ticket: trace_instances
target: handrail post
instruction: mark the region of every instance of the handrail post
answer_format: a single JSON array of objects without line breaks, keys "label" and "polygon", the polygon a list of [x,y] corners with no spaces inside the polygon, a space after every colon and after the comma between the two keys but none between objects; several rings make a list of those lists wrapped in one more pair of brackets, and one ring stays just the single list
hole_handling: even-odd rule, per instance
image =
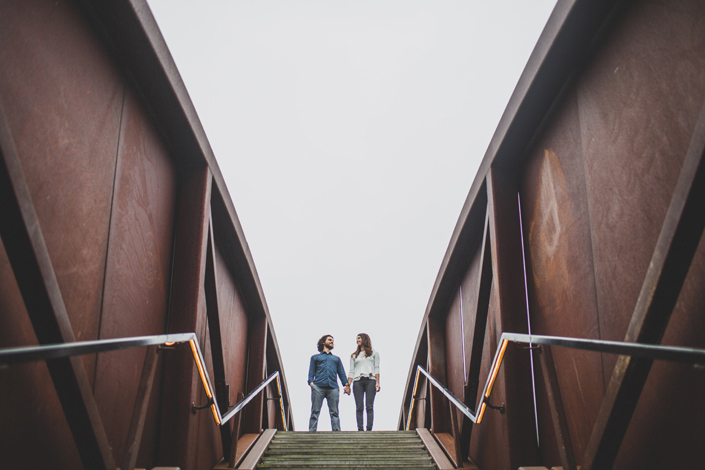
[{"label": "handrail post", "polygon": [[413,415],[413,411],[415,403],[418,386],[418,382],[419,376],[421,370],[421,366],[417,365],[416,373],[415,375],[414,386],[412,390],[412,394],[409,407],[408,414],[408,418],[406,428],[407,431],[410,430],[411,422]]},{"label": "handrail post", "polygon": [[[228,461],[228,468],[234,468],[237,462],[237,444],[239,440],[240,435],[240,431],[241,419],[242,415],[238,413],[234,420],[232,433],[231,434],[232,439],[231,444]],[[244,392],[238,392],[237,398],[237,402],[244,400]]]},{"label": "handrail post", "polygon": [[551,346],[543,345],[539,350],[544,379],[555,433],[562,464],[564,470],[577,470],[575,458],[571,441],[566,417],[556,373],[552,353]]},{"label": "handrail post", "polygon": [[154,380],[158,358],[159,346],[149,346],[146,351],[142,374],[135,403],[132,419],[129,430],[122,462],[121,470],[134,470],[139,450],[146,417],[147,408]]},{"label": "handrail post", "polygon": [[461,434],[459,428],[458,419],[455,407],[451,400],[448,400],[448,404],[450,416],[451,428],[451,433],[453,438],[454,444],[454,463],[457,468],[461,468],[463,465],[464,457],[462,454],[460,439]]}]

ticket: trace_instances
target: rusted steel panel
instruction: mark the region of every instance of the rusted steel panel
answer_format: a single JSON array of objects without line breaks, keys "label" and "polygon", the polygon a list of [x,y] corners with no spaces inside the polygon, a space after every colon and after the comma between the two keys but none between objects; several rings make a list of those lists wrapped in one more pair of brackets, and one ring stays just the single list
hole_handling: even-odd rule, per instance
[{"label": "rusted steel panel", "polygon": [[[440,317],[429,317],[427,324],[428,344],[428,359],[429,373],[442,383],[447,383],[447,361],[445,347],[446,340],[445,335],[444,318]],[[444,395],[435,387],[429,386],[428,398],[431,410],[431,431],[435,433],[448,433],[450,429],[448,402]]]},{"label": "rusted steel panel", "polygon": [[[266,356],[266,344],[268,325],[266,317],[250,317],[249,322],[250,327],[248,338],[248,360],[247,375],[246,394],[250,392],[260,385],[265,380]],[[243,421],[243,433],[258,433],[262,431],[262,419],[265,400],[264,395],[260,393],[245,407]]]},{"label": "rusted steel panel", "polygon": [[[524,333],[528,331],[525,298],[522,294],[524,289],[521,236],[517,198],[518,184],[515,174],[493,169],[489,173],[487,178],[488,206],[492,255],[493,282],[497,295],[497,318],[500,328],[499,333],[506,331]],[[501,374],[506,392],[505,430],[511,468],[539,461],[537,444],[527,437],[535,433],[535,420],[533,414],[532,386],[530,372],[530,357],[528,353],[507,354]]]},{"label": "rusted steel panel", "polygon": [[[502,201],[501,210],[492,210],[504,223],[493,235],[512,237],[510,195],[514,188],[521,188],[533,333],[623,340],[695,127],[695,123],[705,101],[705,5],[693,0],[669,2],[593,2],[578,0],[559,2],[501,120],[464,207],[429,302],[427,316],[455,301],[444,287],[458,281],[457,254],[468,250],[461,237],[480,230],[469,214],[479,206],[480,187],[491,174],[490,202]],[[701,371],[669,363],[656,363],[649,375],[613,468],[696,467],[705,459],[705,452],[699,444],[705,437],[705,408],[697,394],[705,388]],[[584,452],[616,360],[615,356],[563,351],[555,357],[557,379],[578,464]],[[510,468],[532,464],[532,449],[517,451],[514,444],[507,445],[521,461],[501,462],[503,424],[508,436],[522,437],[516,432],[527,420],[511,421],[509,414],[518,389],[526,392],[521,376],[524,368],[507,363],[493,394],[493,401],[507,400],[507,416],[501,424],[493,412],[471,436],[471,457],[483,468]],[[664,344],[703,347],[705,334],[705,301],[702,286],[705,281],[705,248],[702,239],[663,339]],[[518,308],[505,307],[506,292],[522,292],[515,281],[504,281],[521,269],[494,266],[501,288],[493,287],[489,329],[496,331],[520,331]],[[560,465],[554,433],[550,426],[546,391],[539,368],[537,388],[543,465]],[[496,256],[494,262],[520,259],[521,253]],[[457,345],[448,344],[449,354],[458,355]],[[519,350],[507,353],[508,358],[526,353]]]},{"label": "rusted steel panel", "polygon": [[223,337],[222,342],[224,355],[227,359],[225,364],[226,380],[230,387],[230,400],[233,406],[236,402],[238,392],[246,393],[245,384],[247,365],[247,341],[249,330],[249,322],[241,294],[232,275],[228,269],[221,253],[216,244],[216,264],[218,284],[218,299],[220,310],[220,326]]},{"label": "rusted steel panel", "polygon": [[[666,215],[625,336],[625,341],[644,343],[660,343],[678,299],[705,227],[705,108],[699,118]],[[599,468],[612,466],[651,368],[651,360],[619,356],[583,462],[586,468]],[[659,386],[650,391],[658,393]]]},{"label": "rusted steel panel", "polygon": [[[491,246],[489,220],[489,214],[487,214],[485,220],[482,243],[479,248],[477,256],[477,263],[471,263],[468,277],[475,271],[477,276],[471,285],[469,278],[464,282],[466,289],[470,288],[474,293],[474,309],[470,308],[467,314],[468,322],[472,324],[472,335],[465,354],[469,356],[467,366],[464,399],[465,403],[477,413],[482,405],[477,399],[480,388],[480,376],[483,364],[483,353],[487,331],[487,323],[489,317],[493,275],[492,271]],[[464,454],[468,456],[473,423],[465,417],[462,423],[462,445]]]},{"label": "rusted steel panel", "polygon": [[[33,0],[25,2],[0,1],[0,59],[4,65],[0,71],[0,95],[22,164],[23,171],[32,196],[71,322],[78,340],[97,339],[112,188],[123,88],[105,51],[70,3]],[[94,358],[88,355],[84,359],[89,377],[93,382]]]},{"label": "rusted steel panel", "polygon": [[[505,440],[503,426],[504,417],[498,411],[488,409],[480,426],[472,432],[470,444],[470,458],[479,468],[488,469],[509,469],[509,449],[505,447]],[[486,334],[484,338],[483,357],[480,373],[480,383],[484,384],[489,376],[492,360],[498,346],[498,340],[501,335],[497,303],[497,285],[493,284],[490,300]],[[505,386],[503,380],[498,380],[492,394],[491,404],[498,405],[505,403]],[[479,401],[482,393],[482,388],[477,392]]]},{"label": "rusted steel panel", "polygon": [[[176,244],[174,255],[174,266],[168,327],[169,333],[194,332],[199,336],[199,344],[205,344],[206,318],[206,306],[204,285],[208,228],[210,215],[209,206],[212,182],[210,172],[205,166],[182,176],[179,181],[178,191]],[[162,409],[162,423],[160,432],[159,459],[162,464],[178,466],[186,470],[195,469],[197,421],[196,417],[188,411],[194,402],[202,403],[203,397],[202,387],[198,381],[198,374],[190,352],[183,347],[166,357]]]},{"label": "rusted steel panel", "polygon": [[[460,298],[458,294],[454,300],[445,319],[445,333],[446,381],[446,386],[454,395],[462,400],[464,395],[464,378],[463,349],[463,341],[461,320]],[[446,399],[449,413],[448,430],[453,438],[452,448],[447,449],[453,457],[453,461],[462,463],[464,457],[460,449],[460,443],[463,415],[457,407],[451,404]]]},{"label": "rusted steel panel", "polygon": [[464,395],[464,388],[473,342],[478,294],[477,285],[479,281],[479,266],[481,259],[479,249],[472,254],[470,265],[462,282],[456,294],[452,299],[446,318],[446,345],[448,388],[453,394],[462,399]]},{"label": "rusted steel panel", "polygon": [[[646,468],[653,465],[676,468],[697,468],[705,459],[705,450],[702,445],[705,440],[705,407],[702,403],[702,395],[705,388],[705,375],[702,370],[691,366],[655,361],[614,464],[614,469],[629,469]],[[696,256],[699,264],[696,276],[692,265],[688,282],[698,283],[700,292],[681,304],[682,295],[661,343],[670,345],[675,344],[703,348],[703,337],[705,329],[705,302],[702,287],[705,283],[705,241],[701,240],[699,252]],[[696,310],[685,310],[684,305],[698,303]],[[699,316],[693,317],[692,312],[699,312]]]},{"label": "rusted steel panel", "polygon": [[412,418],[412,428],[416,427],[431,429],[430,399],[429,384],[427,379],[424,377],[420,379],[417,391],[417,395],[414,411],[414,415]]},{"label": "rusted steel panel", "polygon": [[[465,356],[464,367],[465,371],[461,366],[461,380],[467,380],[467,375],[470,371],[471,354],[474,346],[474,341],[475,331],[478,326],[483,330],[482,336],[484,340],[485,327],[476,323],[477,319],[477,315],[478,303],[481,297],[479,289],[483,261],[482,252],[483,245],[481,244],[472,256],[470,264],[461,285],[463,325],[462,333],[464,340],[464,352]],[[474,409],[473,397],[465,397],[466,403]],[[491,260],[487,260],[488,265]],[[463,352],[461,349],[461,356]]]},{"label": "rusted steel panel", "polygon": [[[126,94],[121,129],[107,260],[100,334],[100,339],[158,334],[164,333],[166,328],[166,312],[171,272],[176,176],[173,164],[139,104],[132,93]],[[110,423],[109,437],[115,456],[122,456],[130,422],[130,415],[125,411],[133,408],[141,370],[136,365],[144,363],[145,349],[132,349],[109,354],[101,354],[97,359],[95,393],[102,416]],[[151,405],[143,438],[143,451],[137,466],[147,466],[154,458],[148,453],[154,450],[156,407]]]},{"label": "rusted steel panel", "polygon": [[[283,370],[278,351],[273,345],[277,344],[273,333],[273,329],[268,326],[267,337],[266,366],[266,371],[265,375],[268,376],[275,371],[279,371]],[[284,423],[282,422],[281,411],[277,400],[272,402],[276,405],[275,409],[276,415],[275,425],[278,430],[294,431],[294,422],[285,414],[286,424],[286,428],[284,428]],[[285,408],[285,413],[290,413],[291,407],[286,389],[285,390],[283,380],[281,380],[282,387],[281,394],[273,381],[272,385],[273,397],[282,396],[282,401]]]},{"label": "rusted steel panel", "polygon": [[[533,333],[549,335],[600,339],[600,333],[595,287],[589,214],[576,94],[570,94],[540,141],[534,149],[523,173],[521,198],[526,246],[527,280]],[[557,374],[565,407],[576,455],[582,456],[590,436],[604,393],[602,362],[599,354],[585,351],[565,350],[555,355]],[[561,465],[541,378],[542,370],[536,366],[539,395],[539,422],[543,463],[547,465]]]},{"label": "rusted steel panel", "polygon": [[275,383],[270,383],[266,389],[266,395],[267,399],[266,406],[266,422],[267,424],[266,429],[279,429],[276,424],[281,421],[281,418],[278,419],[278,402],[275,400],[278,395],[277,388]]},{"label": "rusted steel panel", "polygon": [[[427,345],[428,345],[425,325],[424,323],[423,334],[418,345],[411,363],[411,369],[413,373],[410,378],[411,382],[406,385],[405,393],[398,423],[398,429],[405,430],[409,422],[412,430],[417,427],[430,428],[425,421],[426,415],[425,411],[426,405],[426,386],[425,388],[426,380],[422,374],[419,380],[416,392],[416,399],[412,410],[410,409],[417,366],[420,365],[427,370],[429,370]],[[412,414],[410,422],[409,420],[409,413]]]},{"label": "rusted steel panel", "polygon": [[[602,339],[623,340],[638,295],[698,117],[705,97],[705,56],[702,45],[705,40],[703,3],[696,0],[680,0],[666,3],[638,1],[599,50],[597,56],[578,84],[578,105],[585,162]],[[605,358],[605,379],[609,380],[615,359]]]},{"label": "rusted steel panel", "polygon": [[[705,223],[705,117],[705,111],[699,120],[670,205],[625,337],[625,341],[640,343],[659,343],[664,334],[701,238]],[[652,365],[651,360],[619,356],[583,462],[586,468],[598,468],[612,466]]]},{"label": "rusted steel panel", "polygon": [[[600,54],[578,85],[579,109],[585,153],[594,247],[600,326],[603,339],[623,340],[688,148],[696,121],[705,100],[704,8],[701,2],[683,0],[666,4],[643,2],[635,4],[600,50]],[[682,443],[703,435],[702,408],[696,407],[682,414],[659,415],[658,407],[650,409],[642,407],[641,403],[669,402],[702,381],[680,368],[672,365],[663,365],[661,377],[671,380],[655,382],[656,376],[650,377],[620,452],[629,456],[616,460],[625,469],[667,460],[669,465],[693,466],[704,457],[698,445],[688,452],[677,453]],[[683,310],[670,340],[679,345],[686,339],[700,338],[698,346],[703,347],[702,302],[686,298],[692,291],[678,302],[695,308],[689,311]],[[610,379],[616,358],[607,356],[605,360],[605,378]],[[664,420],[657,426],[639,426],[635,423],[652,423],[657,415]],[[701,273],[691,272],[695,283],[702,282]],[[640,452],[656,441],[647,454]]]},{"label": "rusted steel panel", "polygon": [[[213,202],[223,267],[227,266],[226,301],[232,304],[223,325],[236,333],[227,337],[233,402],[239,390],[244,390],[247,353],[265,368],[265,359],[280,369],[281,363],[267,308],[251,256],[225,185],[195,111],[146,3],[140,0],[56,2],[47,0],[0,1],[0,56],[5,66],[0,71],[0,100],[11,113],[9,121],[39,220],[57,276],[58,286],[77,340],[165,332],[195,332],[208,350],[204,287],[205,230]],[[151,395],[137,466],[177,465],[184,469],[209,468],[222,457],[216,426],[207,411],[193,417],[190,404],[204,401],[192,359],[184,348],[170,353],[164,368],[157,365],[157,383]],[[35,364],[0,372],[2,399],[13,406],[0,406],[0,420],[14,426],[3,426],[0,465],[80,468],[79,458],[45,365]],[[86,364],[116,458],[121,458],[145,352],[136,350],[70,360],[76,370]],[[0,248],[0,347],[37,343],[4,252]],[[247,317],[260,319],[261,328],[248,332]],[[38,438],[43,444],[38,451],[33,444]],[[175,233],[174,215],[180,220]]]},{"label": "rusted steel panel", "polygon": [[[195,469],[212,469],[224,456],[219,426],[215,424],[212,413],[210,408],[206,408],[197,412],[196,423],[196,432],[189,437],[196,443],[196,456]],[[206,330],[204,335],[203,352],[207,370],[210,377],[214,376],[210,336],[207,323],[205,324]],[[201,385],[196,402],[197,405],[205,405],[208,399]]]},{"label": "rusted steel panel", "polygon": [[[9,468],[22,468],[30,465],[38,468],[51,462],[70,468],[78,468],[82,464],[75,445],[66,445],[55,437],[70,435],[70,430],[47,368],[46,363],[32,363],[17,367],[0,368],[0,395],[3,401],[0,407],[0,423],[17,423],[12,426],[0,426],[0,461]],[[0,331],[0,347],[15,347],[38,343],[18,288],[1,240],[0,241],[0,320],[2,324]],[[33,442],[41,442],[45,444],[40,448],[36,448]]]},{"label": "rusted steel panel", "polygon": [[[14,276],[39,344],[44,345],[76,341],[75,337],[62,296],[31,196],[21,168],[21,164],[2,108],[0,108],[0,233]],[[112,469],[115,465],[83,363],[79,357],[67,357],[46,362],[54,386],[84,465],[95,469]]]},{"label": "rusted steel panel", "polygon": [[[111,76],[112,70],[105,53],[70,5],[51,2],[20,2],[2,1],[0,5],[0,59],[4,65],[0,71],[0,95],[50,256],[74,334],[78,339],[96,339],[111,191],[122,90],[122,85]],[[0,421],[17,425],[3,427],[0,460],[11,467],[62,465],[73,467],[79,465],[75,447],[72,442],[67,445],[62,436],[71,436],[45,364],[33,364],[5,371],[3,397],[16,396],[17,400],[4,399]],[[6,263],[0,282],[2,289],[0,305],[1,331],[0,347],[36,344],[36,338],[9,267]],[[83,359],[89,380],[93,380],[94,358],[86,355]],[[45,449],[27,448],[37,439],[46,444]],[[38,423],[51,423],[46,429]]]},{"label": "rusted steel panel", "polygon": [[456,294],[445,319],[445,350],[447,377],[446,387],[457,397],[462,399],[464,390],[463,351],[463,344],[462,346],[463,334],[461,329],[460,306],[460,299],[458,294]]},{"label": "rusted steel panel", "polygon": [[122,461],[121,470],[134,470],[142,440],[144,427],[148,412],[149,398],[151,397],[158,360],[158,346],[150,346],[147,349],[139,386],[126,443],[125,450]]},{"label": "rusted steel panel", "polygon": [[[215,388],[216,397],[221,415],[225,415],[230,407],[231,401],[228,391],[225,368],[225,359],[223,351],[221,325],[221,313],[218,300],[217,279],[217,264],[215,258],[215,246],[213,238],[212,222],[209,226],[209,234],[206,264],[205,286],[204,287],[206,296],[209,338],[211,346],[211,358],[213,365],[213,375],[212,383]],[[220,427],[221,440],[224,456],[231,456],[231,444],[237,445],[237,439],[233,440],[231,432],[231,423]]]},{"label": "rusted steel panel", "polygon": [[544,346],[538,351],[540,356],[541,368],[547,395],[555,435],[562,465],[564,470],[576,470],[576,461],[568,427],[567,419],[563,402],[559,383],[555,371],[555,364],[551,346]]},{"label": "rusted steel panel", "polygon": [[[30,1],[24,2],[2,1],[0,5],[0,59],[4,65],[0,70],[0,95],[50,256],[76,339],[97,339],[111,194],[123,89],[105,51],[71,4],[64,2]],[[10,435],[2,438],[2,462],[12,462],[13,457],[3,458],[7,452],[20,461],[19,466],[77,465],[74,444],[63,441],[70,433],[44,365],[38,364],[11,371],[13,389],[23,397],[6,410],[3,406],[2,422],[18,424],[5,428]],[[16,294],[9,293],[15,277],[6,270],[0,283],[7,288],[1,302],[9,308],[3,312],[3,346],[37,344],[23,304],[18,304]],[[93,382],[94,356],[83,356],[89,381]],[[37,438],[46,444],[47,452],[26,449]],[[55,424],[47,429],[37,425],[44,422]]]}]

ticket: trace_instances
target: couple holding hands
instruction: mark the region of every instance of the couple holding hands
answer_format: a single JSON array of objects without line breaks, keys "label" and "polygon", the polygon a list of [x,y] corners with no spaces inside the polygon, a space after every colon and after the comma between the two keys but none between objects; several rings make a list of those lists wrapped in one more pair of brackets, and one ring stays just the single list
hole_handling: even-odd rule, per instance
[{"label": "couple holding hands", "polygon": [[332,431],[340,431],[340,422],[338,412],[339,393],[338,378],[344,386],[344,393],[351,394],[350,385],[355,399],[357,424],[358,431],[363,431],[363,410],[367,411],[367,432],[372,430],[374,416],[373,405],[376,392],[380,392],[380,384],[379,353],[372,349],[370,337],[366,333],[361,333],[356,337],[357,347],[350,357],[350,365],[347,377],[340,358],[330,353],[334,347],[334,338],[330,335],[325,335],[318,340],[317,346],[319,353],[311,357],[308,378],[308,383],[311,388],[311,395],[312,405],[308,431],[317,431],[318,419],[324,397],[327,402],[331,419]]}]

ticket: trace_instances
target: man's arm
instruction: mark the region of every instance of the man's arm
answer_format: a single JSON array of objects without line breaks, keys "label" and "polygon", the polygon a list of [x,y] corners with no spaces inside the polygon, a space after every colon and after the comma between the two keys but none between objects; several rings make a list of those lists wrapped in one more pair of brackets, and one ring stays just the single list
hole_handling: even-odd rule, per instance
[{"label": "man's arm", "polygon": [[310,364],[309,368],[307,384],[308,383],[310,387],[313,384],[315,377],[316,366],[315,361],[315,356],[312,356],[310,360]]},{"label": "man's arm", "polygon": [[346,394],[350,394],[350,388],[346,374],[342,364],[342,360],[339,359],[341,358],[337,358],[337,373],[340,379],[342,384],[344,384],[344,391]]}]

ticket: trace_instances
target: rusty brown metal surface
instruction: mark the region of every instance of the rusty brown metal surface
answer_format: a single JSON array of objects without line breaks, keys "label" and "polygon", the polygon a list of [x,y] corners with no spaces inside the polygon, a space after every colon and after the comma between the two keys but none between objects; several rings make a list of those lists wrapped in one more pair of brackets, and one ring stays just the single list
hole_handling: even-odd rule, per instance
[{"label": "rusty brown metal surface", "polygon": [[[445,345],[446,369],[447,373],[446,378],[446,386],[456,397],[463,397],[464,387],[464,381],[463,346],[462,342],[464,337],[461,326],[461,320],[460,295],[459,291],[453,298],[453,300],[448,310],[448,314],[445,319],[445,329],[444,333]],[[455,410],[456,415],[459,410]]]},{"label": "rusty brown metal surface", "polygon": [[[0,459],[10,468],[20,468],[26,465],[40,466],[52,459],[56,462],[61,462],[68,467],[77,468],[82,464],[76,446],[62,444],[53,438],[55,434],[67,435],[71,432],[62,409],[45,363],[32,363],[21,367],[11,367],[0,370],[0,394],[6,402],[14,405],[0,407],[0,420],[5,423],[29,422],[33,426],[0,426]],[[15,280],[14,276],[0,239],[0,318],[3,326],[0,330],[0,343],[4,347],[17,347],[38,343]],[[31,443],[37,440],[45,443],[44,447],[31,453]],[[34,426],[35,423],[47,422],[47,426]],[[43,403],[41,408],[34,406],[35,403]]]},{"label": "rusty brown metal surface", "polygon": [[[206,263],[205,292],[207,307],[209,338],[211,346],[211,357],[213,365],[213,380],[215,388],[215,392],[221,415],[226,414],[230,406],[229,387],[225,372],[226,357],[223,352],[222,332],[220,327],[221,315],[218,299],[217,280],[217,264],[215,260],[212,223],[209,227],[209,234]],[[231,453],[232,440],[231,424],[220,427],[221,440],[224,455],[228,457]]]},{"label": "rusty brown metal surface", "polygon": [[[684,0],[667,4],[640,2],[627,14],[600,50],[593,63],[577,85],[578,107],[591,222],[598,304],[603,339],[623,340],[667,209],[705,96],[705,59],[699,46],[705,38],[705,29],[702,24],[703,8],[701,2]],[[615,357],[605,362],[605,379],[609,380]]]},{"label": "rusty brown metal surface", "polygon": [[154,382],[154,379],[158,361],[158,347],[152,346],[147,349],[136,399],[129,430],[127,437],[122,461],[121,470],[134,470],[142,440],[143,433],[148,410],[149,400]]},{"label": "rusty brown metal surface", "polygon": [[[97,339],[109,213],[123,86],[115,77],[106,53],[70,4],[35,1],[23,2],[0,2],[0,57],[5,65],[0,72],[0,98],[8,116],[8,121],[50,256],[72,328],[77,339]],[[10,393],[24,395],[14,408],[2,411],[3,422],[54,422],[56,433],[70,434],[44,365],[32,365],[25,372],[13,371],[9,384],[14,384]],[[75,447],[51,443],[53,431],[25,426],[9,428],[0,459],[11,462],[13,457],[23,453],[21,464],[41,466],[63,462],[68,466],[77,465]],[[4,337],[1,346],[36,344],[36,339],[23,306],[10,290],[14,283],[5,276],[1,283],[9,289],[2,296],[7,302],[2,311]],[[29,451],[27,446],[35,437],[50,444],[46,452]],[[93,382],[94,356],[84,356],[83,360],[89,380]],[[41,408],[31,403],[46,403]],[[23,391],[24,384],[32,389]]]},{"label": "rusty brown metal surface", "polygon": [[[0,72],[0,95],[36,208],[70,319],[78,339],[97,339],[108,225],[123,91],[123,87],[105,51],[69,2],[49,2],[37,0],[25,2],[3,1],[0,5],[0,29],[3,39],[0,43],[0,58],[5,65]],[[93,383],[94,358],[87,355],[84,359],[89,377]]]},{"label": "rusty brown metal surface", "polygon": [[[666,216],[626,333],[625,341],[643,343],[659,343],[664,335],[702,236],[705,222],[705,120],[705,110],[699,119]],[[598,419],[586,452],[585,463],[586,468],[600,468],[604,466],[612,466],[651,368],[652,361],[619,356]]]},{"label": "rusty brown metal surface", "polygon": [[[564,105],[530,156],[524,171],[521,186],[522,212],[527,253],[526,257],[532,332],[540,334],[598,339],[601,335],[597,308],[589,213],[576,94],[571,94],[564,100]],[[556,355],[557,378],[560,383],[572,438],[576,455],[583,455],[604,394],[603,372],[601,355],[584,351],[566,350]],[[543,399],[545,392],[539,395],[539,427],[542,435],[547,434],[541,445],[543,462],[553,465],[560,464],[558,449],[552,433],[548,402]],[[537,387],[544,391],[539,369],[536,378]]]},{"label": "rusty brown metal surface", "polygon": [[559,453],[563,469],[568,470],[577,470],[575,457],[571,440],[560,388],[555,371],[555,364],[551,346],[543,346],[539,351],[542,372],[551,414],[551,419],[553,426]]},{"label": "rusty brown metal surface", "polygon": [[[493,287],[496,287],[497,299],[496,321],[500,329],[499,333],[506,331],[524,333],[528,331],[525,302],[522,294],[524,284],[521,237],[518,204],[516,198],[518,187],[515,175],[491,169],[487,177],[488,203],[493,279]],[[502,370],[505,407],[505,436],[510,468],[538,461],[538,449],[536,443],[527,437],[535,433],[535,420],[532,412],[533,404],[529,354],[509,354]],[[507,382],[511,376],[511,383]]]},{"label": "rusty brown metal surface", "polygon": [[247,364],[247,341],[250,321],[240,291],[235,282],[234,277],[230,272],[216,244],[216,263],[218,275],[218,300],[222,310],[229,313],[220,317],[220,328],[225,333],[223,337],[223,348],[224,354],[228,359],[225,372],[227,380],[230,385],[230,403],[235,404],[238,393],[245,393],[245,383]]},{"label": "rusty brown metal surface", "polygon": [[[0,347],[20,346],[46,342],[46,322],[36,320],[34,303],[42,297],[40,284],[50,283],[55,305],[65,305],[64,331],[55,342],[174,332],[195,332],[201,342],[209,374],[215,377],[211,346],[222,340],[224,376],[230,386],[230,403],[247,387],[245,370],[281,369],[281,361],[262,289],[230,197],[195,111],[146,3],[139,0],[102,1],[32,0],[25,2],[0,1],[0,57],[5,65],[0,71],[0,101],[9,113],[4,132],[16,142],[17,156],[28,189],[18,204],[37,209],[31,227],[46,240],[44,261],[56,274],[28,284],[13,259],[18,252],[10,240],[10,257],[0,248]],[[113,467],[112,459],[122,460],[127,467],[178,466],[183,469],[210,468],[223,458],[220,431],[208,411],[191,414],[191,404],[206,401],[192,360],[184,349],[158,361],[151,391],[140,387],[145,351],[138,349],[51,361],[0,370],[0,466],[80,468],[82,457],[86,468]],[[236,331],[209,340],[204,284],[208,223],[212,214],[217,240],[218,299],[228,299],[219,306],[219,326]],[[5,216],[12,205],[2,199],[3,223],[11,223],[15,232],[25,226]],[[261,327],[253,334],[248,318],[258,318]],[[284,401],[289,404],[284,373],[280,370]],[[96,423],[102,420],[107,425],[102,439]],[[79,392],[67,393],[71,388],[77,381]],[[125,451],[139,447],[139,454]]]},{"label": "rusty brown metal surface", "polygon": [[[263,382],[265,378],[266,358],[266,343],[268,326],[266,318],[250,318],[250,334],[248,340],[248,354],[251,366],[247,371],[247,379],[246,388],[247,393],[253,390]],[[243,427],[243,433],[259,433],[262,431],[263,409],[266,402],[263,392],[250,402],[244,410]]]},{"label": "rusty brown metal surface", "polygon": [[[211,188],[211,175],[206,167],[182,177],[178,189],[176,234],[168,329],[169,333],[196,332],[202,345],[204,339],[200,336],[205,331],[206,309],[204,286],[209,210],[208,204]],[[201,396],[202,392],[190,352],[183,348],[166,358],[165,364],[162,406],[164,410],[188,410]],[[196,417],[190,413],[173,413],[164,413],[160,430],[159,460],[166,465],[177,465],[187,468],[194,468],[196,444],[190,437],[195,433]]]},{"label": "rusty brown metal surface", "polygon": [[[133,95],[127,92],[125,99],[114,191],[100,329],[100,339],[158,334],[164,333],[166,328],[166,310],[171,268],[176,174],[167,153]],[[96,366],[95,395],[102,415],[111,425],[108,434],[115,455],[122,456],[131,416],[124,410],[132,409],[138,386],[140,369],[134,365],[144,362],[145,350],[132,349],[99,356]],[[156,406],[151,406],[144,436],[144,449],[154,449]],[[155,456],[145,455],[146,463],[151,462]]]},{"label": "rusty brown metal surface", "polygon": [[455,468],[447,458],[443,451],[440,447],[437,442],[427,429],[421,428],[417,429],[417,433],[439,470],[451,470]]},{"label": "rusty brown metal surface", "polygon": [[[189,437],[196,443],[196,459],[194,468],[199,469],[211,468],[224,457],[220,428],[215,424],[209,407],[207,407],[197,412],[197,417],[196,432]],[[214,376],[211,342],[208,330],[208,324],[206,322],[206,330],[204,333],[204,343],[202,346],[207,369],[210,377]],[[196,404],[203,406],[208,404],[208,399],[202,387],[200,387]]]},{"label": "rusty brown metal surface", "polygon": [[[477,281],[468,281],[475,241],[483,231],[476,215],[489,201],[494,218],[492,259],[494,279],[483,355],[493,353],[501,331],[520,331],[526,319],[523,284],[516,278],[521,272],[518,232],[517,193],[521,194],[529,305],[533,333],[610,340],[642,340],[626,333],[648,270],[661,232],[675,223],[665,215],[673,197],[679,198],[676,186],[690,142],[700,138],[695,126],[705,102],[705,5],[698,1],[592,2],[578,0],[559,2],[535,50],[491,142],[459,220],[434,287],[421,331],[425,331],[428,316],[446,319],[447,335],[458,327],[457,287],[477,289]],[[543,372],[535,356],[535,382],[540,450],[537,455],[535,431],[526,427],[533,422],[533,403],[522,401],[533,394],[527,351],[516,347],[505,355],[512,363],[499,376],[491,401],[506,401],[505,417],[492,410],[480,426],[472,426],[470,457],[483,469],[504,469],[535,465],[553,467],[571,459],[566,451],[570,440],[578,464],[591,465],[592,455],[600,455],[593,468],[630,469],[660,467],[697,467],[705,458],[701,443],[705,436],[705,408],[698,396],[705,388],[705,378],[699,369],[661,361],[622,388],[627,392],[614,408],[616,419],[599,418],[600,408],[611,408],[606,386],[618,360],[614,355],[554,349],[555,381]],[[659,325],[648,341],[680,346],[705,348],[705,292],[705,239],[692,223],[683,231],[691,237],[691,250],[662,281],[672,283],[687,272],[680,295],[673,286],[670,299],[653,316]],[[453,337],[446,341],[447,387],[457,389],[463,346]],[[556,427],[551,424],[551,404],[556,410],[556,396],[561,396],[566,422]],[[591,434],[614,446],[605,453],[587,449]],[[699,214],[705,213],[705,201],[694,199]],[[488,365],[483,361],[480,378],[487,377]],[[489,198],[483,197],[482,185],[487,185]],[[686,216],[690,223],[699,217]]]},{"label": "rusty brown metal surface", "polygon": [[260,461],[262,456],[269,446],[276,433],[276,430],[268,429],[263,432],[255,443],[251,450],[238,468],[245,470],[254,470]]},{"label": "rusty brown metal surface", "polygon": [[[466,347],[465,351],[467,364],[466,379],[466,384],[463,397],[466,404],[477,413],[481,404],[478,398],[480,394],[480,376],[483,364],[483,353],[486,335],[492,285],[491,246],[489,231],[489,214],[487,214],[485,220],[482,243],[476,256],[477,264],[471,263],[468,273],[462,284],[464,291],[470,291],[468,298],[475,302],[464,302],[468,307],[468,311],[464,315],[466,324],[471,324],[472,328],[467,332]],[[468,457],[473,422],[463,417],[461,434],[463,455]]]},{"label": "rusty brown metal surface", "polygon": [[[32,202],[29,188],[24,178],[18,154],[3,111],[0,106],[0,232],[9,262],[37,338],[40,345],[76,341],[35,209]],[[82,362],[78,356],[47,361],[46,364],[71,432],[75,437],[77,448],[84,466],[109,470],[115,467],[114,458],[110,451],[105,431],[90,387],[90,383]]]},{"label": "rusty brown metal surface", "polygon": [[[445,328],[443,324],[444,319],[436,317],[429,317],[426,326],[428,338],[428,372],[443,383],[447,383],[446,367],[445,334]],[[429,387],[428,396],[428,400],[431,411],[431,431],[435,433],[448,433],[450,428],[448,402],[444,395],[434,387]]]},{"label": "rusty brown metal surface", "polygon": [[[503,417],[498,411],[488,410],[481,425],[483,429],[474,429],[470,440],[470,458],[481,468],[508,468],[508,453],[502,445],[504,441],[502,421]],[[483,384],[489,375],[491,366],[491,361],[498,347],[498,339],[502,333],[498,322],[496,300],[497,295],[495,283],[493,284],[488,311],[487,331],[484,339],[481,365],[480,370],[480,380]],[[494,388],[492,404],[497,405],[504,403],[504,392],[501,380]],[[492,452],[486,452],[489,447],[497,450]],[[481,389],[478,394],[482,393]]]}]

